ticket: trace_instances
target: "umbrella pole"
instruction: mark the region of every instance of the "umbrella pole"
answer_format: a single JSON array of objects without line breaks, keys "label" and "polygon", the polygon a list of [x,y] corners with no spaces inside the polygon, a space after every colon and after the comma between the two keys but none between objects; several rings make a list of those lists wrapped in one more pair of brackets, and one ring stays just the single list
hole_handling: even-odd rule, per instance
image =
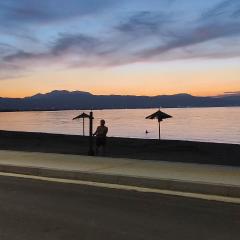
[{"label": "umbrella pole", "polygon": [[93,145],[93,113],[91,110],[90,114],[89,123],[89,150],[88,155],[93,156],[94,156]]},{"label": "umbrella pole", "polygon": [[83,136],[85,136],[85,130],[84,127],[85,129],[85,124],[84,119],[83,117]]},{"label": "umbrella pole", "polygon": [[161,133],[160,130],[160,125],[161,121],[157,121],[159,122],[159,141],[161,139],[160,134]]}]

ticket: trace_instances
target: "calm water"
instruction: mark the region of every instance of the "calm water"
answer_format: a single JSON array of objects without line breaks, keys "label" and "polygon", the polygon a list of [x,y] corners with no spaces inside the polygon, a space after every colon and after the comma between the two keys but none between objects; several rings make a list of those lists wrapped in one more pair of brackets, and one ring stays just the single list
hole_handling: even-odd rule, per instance
[{"label": "calm water", "polygon": [[[162,110],[174,117],[163,121],[161,125],[162,138],[167,139],[173,139],[216,142],[235,143],[240,144],[240,107],[234,107],[230,108],[178,108],[164,109]],[[49,112],[45,112],[28,112],[6,113],[0,113],[0,128],[3,130],[11,130],[54,133],[75,134],[82,134],[82,121],[72,121],[72,119],[82,111],[65,111]],[[109,128],[109,136],[133,137],[140,138],[158,138],[158,125],[156,120],[146,120],[145,117],[158,109],[138,109],[134,110],[124,109],[122,110],[98,110],[94,111],[94,128],[96,127],[100,119],[104,118]],[[149,134],[144,134],[147,129]],[[86,126],[86,131],[88,128],[88,123]]]}]

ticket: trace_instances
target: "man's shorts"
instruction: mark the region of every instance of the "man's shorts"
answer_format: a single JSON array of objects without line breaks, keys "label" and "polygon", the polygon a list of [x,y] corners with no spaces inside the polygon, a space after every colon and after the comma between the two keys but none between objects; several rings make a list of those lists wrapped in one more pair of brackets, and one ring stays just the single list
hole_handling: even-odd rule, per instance
[{"label": "man's shorts", "polygon": [[106,137],[97,137],[96,140],[96,146],[98,147],[107,145],[106,144]]}]

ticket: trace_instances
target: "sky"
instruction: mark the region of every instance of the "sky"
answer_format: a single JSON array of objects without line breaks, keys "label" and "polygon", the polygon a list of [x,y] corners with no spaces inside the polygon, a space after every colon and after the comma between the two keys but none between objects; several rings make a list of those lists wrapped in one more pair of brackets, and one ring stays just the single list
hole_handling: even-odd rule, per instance
[{"label": "sky", "polygon": [[239,92],[240,88],[240,0],[216,0],[206,1],[184,0],[51,0],[6,0],[0,2],[0,97],[21,97],[33,95],[40,92],[44,93],[57,89],[88,91],[94,94],[119,94],[154,95],[185,93],[201,96],[207,96],[223,94],[227,92]]}]

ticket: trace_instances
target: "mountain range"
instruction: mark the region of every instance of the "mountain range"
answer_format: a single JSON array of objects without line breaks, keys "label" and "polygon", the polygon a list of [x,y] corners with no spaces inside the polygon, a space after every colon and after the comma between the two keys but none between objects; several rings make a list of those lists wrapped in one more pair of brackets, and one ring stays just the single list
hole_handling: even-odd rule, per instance
[{"label": "mountain range", "polygon": [[45,94],[37,94],[30,97],[18,98],[0,98],[0,111],[16,111],[59,110],[88,109],[108,109],[141,108],[155,108],[164,107],[168,108],[175,107],[221,107],[240,106],[240,94],[229,94],[211,97],[201,97],[183,93],[184,94],[149,96],[121,95],[94,95],[88,92],[59,90],[55,90]]}]

